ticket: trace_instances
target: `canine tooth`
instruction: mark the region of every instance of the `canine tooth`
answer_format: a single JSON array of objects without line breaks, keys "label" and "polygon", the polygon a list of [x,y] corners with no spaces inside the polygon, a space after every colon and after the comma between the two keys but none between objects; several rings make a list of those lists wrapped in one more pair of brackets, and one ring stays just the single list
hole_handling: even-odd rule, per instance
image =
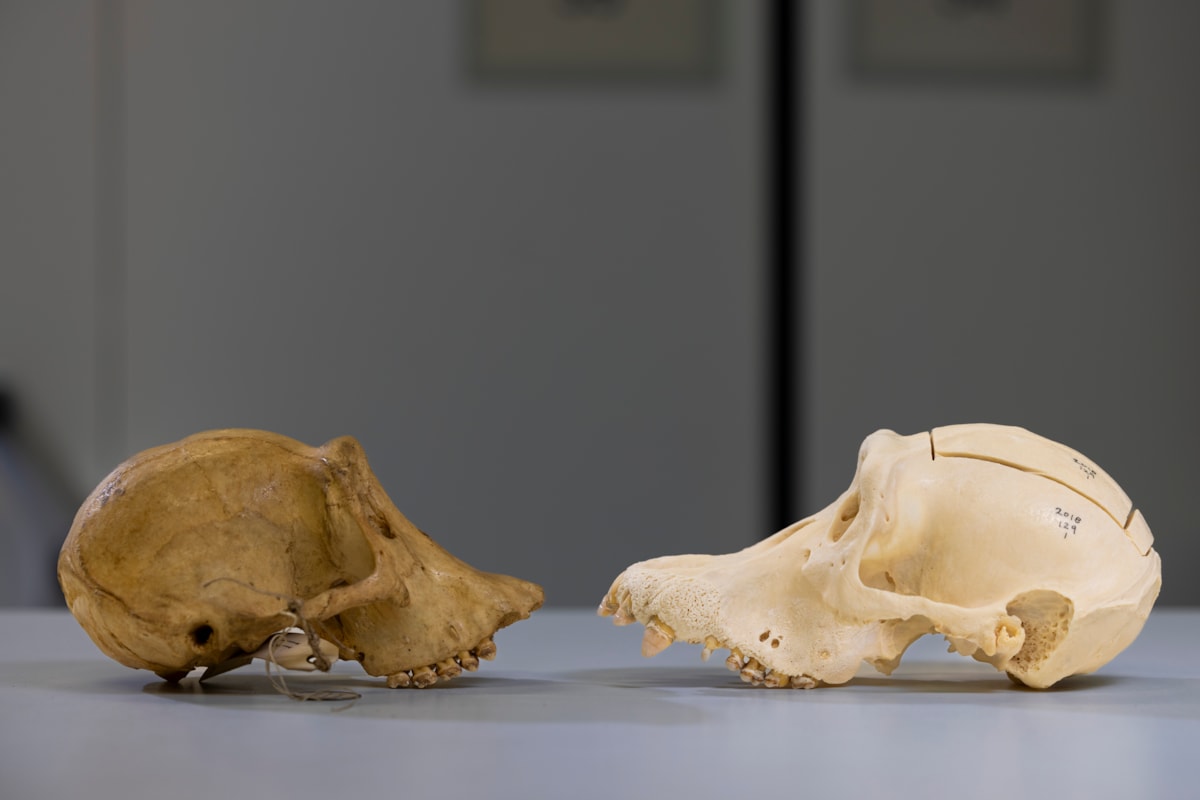
[{"label": "canine tooth", "polygon": [[438,662],[433,666],[440,680],[448,680],[461,674],[463,668],[451,657]]},{"label": "canine tooth", "polygon": [[704,647],[701,654],[701,660],[707,662],[713,651],[722,646],[714,636],[708,636],[705,640]]},{"label": "canine tooth", "polygon": [[387,676],[386,680],[388,688],[406,688],[412,685],[412,676],[408,671],[402,672]]},{"label": "canine tooth", "polygon": [[754,658],[750,658],[740,671],[741,679],[745,682],[755,685],[761,685],[764,681],[765,677],[763,665]]},{"label": "canine tooth", "polygon": [[641,652],[644,657],[652,657],[663,651],[673,643],[675,636],[673,629],[668,625],[660,620],[657,616],[654,616],[646,623]]},{"label": "canine tooth", "polygon": [[412,669],[412,684],[418,688],[426,688],[436,683],[439,677],[432,667],[428,666],[423,666]]},{"label": "canine tooth", "polygon": [[496,646],[490,637],[481,642],[475,649],[475,653],[478,658],[482,660],[493,660],[496,655]]},{"label": "canine tooth", "polygon": [[462,668],[468,671],[474,671],[478,669],[479,665],[479,659],[474,655],[468,651],[463,651],[458,654],[457,658]]},{"label": "canine tooth", "polygon": [[730,655],[726,660],[726,666],[730,671],[739,672],[741,671],[744,665],[744,658],[741,652],[735,648],[731,648]]}]

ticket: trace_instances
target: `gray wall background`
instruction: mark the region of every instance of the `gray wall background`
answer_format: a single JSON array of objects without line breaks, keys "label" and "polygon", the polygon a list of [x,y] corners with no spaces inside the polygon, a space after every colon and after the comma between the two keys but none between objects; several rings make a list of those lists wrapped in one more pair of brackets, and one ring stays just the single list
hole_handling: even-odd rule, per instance
[{"label": "gray wall background", "polygon": [[1200,425],[1196,418],[1200,389],[1200,56],[1190,33],[1200,28],[1200,5],[1181,2],[1114,2],[1109,7],[1104,75],[1094,87],[856,84],[847,75],[845,18],[835,2],[811,2],[806,38],[808,70],[806,183],[809,197],[804,250],[808,271],[799,297],[806,363],[805,496],[815,506],[830,501],[852,479],[858,443],[876,427],[913,433],[949,423],[987,421],[1021,425],[1086,453],[1117,480],[1147,517],[1165,566],[1161,603],[1200,604],[1200,583],[1189,579],[1190,569],[1200,565],[1200,539],[1191,503],[1200,482]]},{"label": "gray wall background", "polygon": [[447,549],[478,567],[539,581],[553,604],[595,604],[627,563],[671,551],[734,549],[761,536],[761,211],[759,5],[728,6],[720,80],[698,84],[515,86],[482,85],[469,72],[467,2],[140,2],[117,3],[0,2],[0,104],[5,120],[2,251],[0,367],[20,393],[28,435],[60,465],[78,499],[128,454],[203,429],[231,426],[262,427],[316,443],[347,433],[357,436],[396,504]]},{"label": "gray wall background", "polygon": [[[466,68],[466,4],[436,0],[413,2],[67,2],[0,1],[0,373],[20,393],[22,438],[60,473],[76,501],[129,453],[209,427],[265,426],[314,443],[348,432],[358,436],[397,505],[453,553],[481,567],[542,581],[552,605],[593,604],[628,562],[674,551],[731,551],[766,533],[764,466],[761,2],[726,3],[723,70],[717,83],[696,85],[500,87],[476,84]],[[827,503],[849,482],[859,441],[880,426],[908,432],[965,420],[1016,423],[1079,448],[1112,472],[1147,515],[1165,563],[1164,603],[1200,603],[1186,567],[1200,562],[1189,509],[1200,435],[1196,426],[1200,177],[1195,4],[1113,2],[1106,77],[1090,89],[858,84],[847,75],[842,5],[813,1],[803,14],[806,218],[797,219],[806,271],[794,302],[805,369],[796,501],[806,512]],[[38,540],[51,553],[63,530]]]}]

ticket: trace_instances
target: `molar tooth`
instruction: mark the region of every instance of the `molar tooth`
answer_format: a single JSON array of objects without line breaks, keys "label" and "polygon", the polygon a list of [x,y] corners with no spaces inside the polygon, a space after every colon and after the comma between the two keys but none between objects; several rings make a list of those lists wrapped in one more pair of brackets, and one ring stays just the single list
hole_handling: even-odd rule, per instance
[{"label": "molar tooth", "polygon": [[817,682],[811,677],[801,675],[799,676],[792,676],[790,682],[791,688],[802,689],[811,689],[817,687]]},{"label": "molar tooth", "polygon": [[761,685],[764,681],[765,677],[763,665],[754,658],[750,658],[740,671],[741,679],[746,682],[756,685]]},{"label": "molar tooth", "polygon": [[410,686],[412,682],[412,675],[407,671],[402,672],[387,676],[386,680],[388,688],[406,688]]},{"label": "molar tooth", "polygon": [[461,651],[457,657],[459,662],[463,669],[470,671],[474,671],[478,669],[479,665],[479,659],[469,651]]},{"label": "molar tooth", "polygon": [[463,668],[451,657],[438,662],[433,666],[440,680],[448,680],[461,674]]},{"label": "molar tooth", "polygon": [[714,636],[707,636],[704,643],[704,647],[701,655],[702,661],[707,662],[713,651],[722,646]]},{"label": "molar tooth", "polygon": [[651,657],[663,651],[673,643],[675,636],[673,629],[656,616],[652,616],[646,624],[642,644],[642,656]]},{"label": "molar tooth", "polygon": [[735,648],[731,648],[730,655],[726,660],[726,666],[730,671],[739,672],[741,671],[744,665],[744,658],[741,652]]},{"label": "molar tooth", "polygon": [[482,660],[493,660],[496,655],[496,646],[493,640],[489,637],[480,642],[474,651],[477,657]]},{"label": "molar tooth", "polygon": [[437,674],[431,666],[423,666],[412,669],[412,684],[418,688],[426,688],[436,683],[438,679]]},{"label": "molar tooth", "polygon": [[770,688],[785,688],[789,686],[792,677],[777,671],[773,671],[765,675],[763,683]]}]

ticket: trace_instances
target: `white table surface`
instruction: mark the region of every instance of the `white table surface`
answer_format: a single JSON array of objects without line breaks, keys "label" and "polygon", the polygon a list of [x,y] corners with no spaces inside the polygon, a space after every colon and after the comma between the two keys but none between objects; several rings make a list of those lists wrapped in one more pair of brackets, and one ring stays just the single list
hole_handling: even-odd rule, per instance
[{"label": "white table surface", "polygon": [[65,610],[2,611],[0,620],[0,799],[83,798],[486,798],[803,797],[1200,798],[1200,610],[1155,610],[1139,640],[1096,675],[1074,678],[1047,692],[1021,689],[990,667],[947,653],[940,637],[918,640],[891,678],[866,669],[846,686],[805,691],[750,688],[724,669],[720,652],[701,664],[698,646],[677,645],[650,661],[639,657],[641,627],[617,628],[586,610],[549,609],[497,634],[498,658],[475,673],[426,690],[389,690],[351,664],[340,664],[331,675],[288,677],[293,688],[352,688],[363,695],[354,705],[294,701],[275,693],[258,663],[200,685],[190,678],[177,688],[104,658]]}]

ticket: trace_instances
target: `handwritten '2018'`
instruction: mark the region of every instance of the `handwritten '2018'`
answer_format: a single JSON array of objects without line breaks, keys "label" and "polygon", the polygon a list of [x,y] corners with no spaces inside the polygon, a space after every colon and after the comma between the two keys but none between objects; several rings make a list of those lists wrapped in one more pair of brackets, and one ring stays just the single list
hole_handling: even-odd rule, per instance
[{"label": "handwritten '2018'", "polygon": [[1073,534],[1077,533],[1077,526],[1083,522],[1081,516],[1074,514],[1059,507],[1055,507],[1055,517],[1059,528],[1064,530],[1063,539],[1067,538],[1068,534]]}]

